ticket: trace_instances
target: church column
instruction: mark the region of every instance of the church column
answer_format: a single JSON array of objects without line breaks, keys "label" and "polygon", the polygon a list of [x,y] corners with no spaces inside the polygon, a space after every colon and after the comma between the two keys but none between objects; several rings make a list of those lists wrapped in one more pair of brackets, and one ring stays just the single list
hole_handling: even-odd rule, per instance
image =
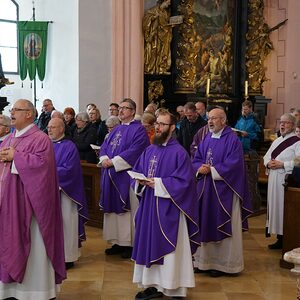
[{"label": "church column", "polygon": [[129,97],[136,101],[137,105],[137,112],[141,113],[143,109],[143,42],[142,29],[143,7],[144,1],[138,0],[113,0],[112,3],[112,59],[112,101],[117,102],[126,97]]}]

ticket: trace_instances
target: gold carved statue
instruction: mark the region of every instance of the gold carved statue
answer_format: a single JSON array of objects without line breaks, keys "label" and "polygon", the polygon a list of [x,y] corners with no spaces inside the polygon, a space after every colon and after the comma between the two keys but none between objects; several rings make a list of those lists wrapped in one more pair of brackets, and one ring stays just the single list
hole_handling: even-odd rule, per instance
[{"label": "gold carved statue", "polygon": [[194,0],[181,0],[178,10],[184,17],[183,22],[178,29],[179,40],[176,53],[177,54],[176,63],[176,72],[177,72],[175,81],[176,85],[176,93],[183,93],[190,92],[194,93],[196,91],[195,87],[196,77],[196,62],[199,51],[201,44],[201,38],[197,34],[195,27],[195,22],[193,14],[193,8]]},{"label": "gold carved statue", "polygon": [[148,81],[148,99],[149,103],[154,102],[156,102],[160,96],[162,96],[164,92],[164,88],[162,82],[162,80],[157,80],[153,81]]},{"label": "gold carved statue", "polygon": [[262,85],[267,79],[265,75],[265,71],[264,62],[269,53],[273,50],[273,45],[271,41],[269,36],[271,31],[268,25],[265,23],[263,13],[264,8],[264,4],[263,0],[251,0],[248,4],[249,13],[248,20],[248,31],[246,37],[248,44],[246,52],[246,71],[248,75],[249,79],[249,86],[250,92],[262,94]]},{"label": "gold carved statue", "polygon": [[170,48],[172,37],[172,28],[169,23],[170,17],[170,8],[171,0],[158,0],[157,5],[149,9],[145,14],[143,20],[144,42],[145,40],[144,51],[144,72],[147,74],[170,74],[169,70],[171,66],[171,48]]}]

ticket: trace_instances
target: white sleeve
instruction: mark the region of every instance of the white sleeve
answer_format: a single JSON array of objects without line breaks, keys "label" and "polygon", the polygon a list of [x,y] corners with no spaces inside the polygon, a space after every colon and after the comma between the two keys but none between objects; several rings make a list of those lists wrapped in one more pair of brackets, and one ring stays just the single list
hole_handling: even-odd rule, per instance
[{"label": "white sleeve", "polygon": [[114,166],[116,172],[122,171],[125,170],[130,169],[133,167],[127,163],[124,159],[119,156],[115,156],[115,157],[111,159],[112,162]]},{"label": "white sleeve", "polygon": [[223,180],[223,179],[214,167],[211,166],[211,172],[213,181],[214,180]]},{"label": "white sleeve", "polygon": [[15,161],[12,161],[11,170],[11,174],[19,174],[14,162]]},{"label": "white sleeve", "polygon": [[154,196],[165,198],[169,198],[171,197],[164,185],[161,178],[156,178],[155,176],[154,180],[155,184],[154,191]]}]

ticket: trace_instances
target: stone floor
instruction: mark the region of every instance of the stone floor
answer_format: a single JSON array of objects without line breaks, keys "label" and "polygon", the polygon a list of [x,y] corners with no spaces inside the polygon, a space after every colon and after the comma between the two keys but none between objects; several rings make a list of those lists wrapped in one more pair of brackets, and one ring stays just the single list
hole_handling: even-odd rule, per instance
[{"label": "stone floor", "polygon": [[[212,278],[204,274],[195,274],[196,282],[196,287],[188,291],[188,300],[264,300],[296,300],[296,279],[289,270],[280,268],[278,263],[281,256],[281,250],[268,250],[267,245],[275,241],[275,237],[266,239],[264,235],[265,215],[263,214],[249,219],[250,228],[249,232],[244,233],[244,250],[245,268],[244,272],[237,277],[228,277]],[[102,230],[91,227],[87,227],[87,241],[83,244],[81,260],[74,265],[76,266],[68,271],[68,278],[63,284],[61,288],[61,292],[56,299],[61,300],[118,300],[133,300],[138,290],[137,286],[132,283],[133,262],[129,260],[124,260],[117,256],[109,257],[104,254],[104,250],[107,246],[106,242],[102,240]],[[167,297],[159,299],[169,299]]]}]

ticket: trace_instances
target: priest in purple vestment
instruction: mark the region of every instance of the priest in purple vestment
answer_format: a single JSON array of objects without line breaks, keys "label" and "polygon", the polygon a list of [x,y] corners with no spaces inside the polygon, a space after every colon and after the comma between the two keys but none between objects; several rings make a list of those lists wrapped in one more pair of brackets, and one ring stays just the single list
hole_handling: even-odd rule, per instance
[{"label": "priest in purple vestment", "polygon": [[119,118],[122,124],[113,129],[105,140],[101,147],[100,154],[99,164],[102,168],[101,181],[100,207],[104,210],[103,239],[114,245],[104,251],[108,255],[120,254],[122,258],[130,258],[132,250],[133,232],[132,214],[134,211],[133,203],[134,195],[130,188],[130,178],[126,171],[132,168],[143,151],[149,144],[149,139],[146,131],[139,121],[134,120],[136,109],[136,105],[133,100],[126,98],[120,103],[119,110]]},{"label": "priest in purple vestment", "polygon": [[155,125],[156,134],[153,139],[153,144],[146,149],[138,160],[133,170],[144,175],[147,179],[137,179],[133,184],[139,200],[139,204],[135,218],[135,224],[136,228],[132,258],[135,262],[133,281],[146,290],[138,292],[135,299],[147,299],[161,297],[163,294],[170,297],[186,297],[187,289],[195,286],[192,260],[192,255],[200,244],[199,237],[199,214],[196,187],[196,180],[188,153],[176,140],[172,138],[172,134],[176,127],[176,118],[166,110],[160,110]]},{"label": "priest in purple vestment", "polygon": [[62,218],[55,158],[52,144],[48,136],[44,133],[33,123],[36,111],[33,105],[30,101],[22,99],[15,102],[11,111],[11,123],[15,130],[3,142],[0,147],[0,271],[0,298],[35,299],[40,299],[44,300],[56,297],[56,284],[60,284],[66,277],[64,258]]},{"label": "priest in purple vestment", "polygon": [[82,241],[86,239],[84,224],[88,221],[88,208],[84,188],[82,171],[79,154],[76,146],[72,141],[65,138],[65,125],[62,119],[58,118],[52,118],[48,124],[48,134],[53,143],[54,150],[59,181],[63,219],[65,259],[67,269],[73,266],[75,261],[77,261],[80,255],[79,249]]},{"label": "priest in purple vestment", "polygon": [[198,190],[200,197],[200,227],[201,247],[199,247],[195,256],[195,267],[204,271],[208,271],[212,277],[216,277],[221,276],[225,273],[235,274],[240,272],[244,269],[243,259],[242,230],[248,230],[247,219],[252,211],[251,201],[249,192],[245,167],[243,151],[241,143],[236,135],[229,126],[226,126],[226,114],[222,108],[215,108],[210,111],[208,117],[208,122],[209,132],[204,139],[199,145],[193,163],[194,169],[198,179]]}]

